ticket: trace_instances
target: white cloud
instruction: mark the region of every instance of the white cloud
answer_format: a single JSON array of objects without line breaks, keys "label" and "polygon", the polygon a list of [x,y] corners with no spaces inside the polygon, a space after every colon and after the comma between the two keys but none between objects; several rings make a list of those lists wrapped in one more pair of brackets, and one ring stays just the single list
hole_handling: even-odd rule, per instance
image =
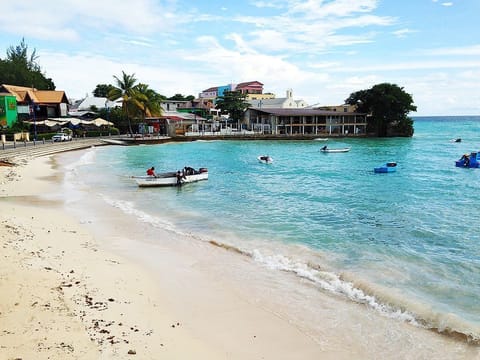
[{"label": "white cloud", "polygon": [[[363,33],[358,31],[359,28],[392,26],[396,21],[395,17],[379,16],[366,13],[371,11],[376,7],[378,0],[340,0],[328,2],[313,0],[299,2],[294,0],[290,0],[288,10],[275,16],[266,17],[256,16],[236,16],[233,21],[255,27],[257,28],[241,36],[259,51],[265,50],[280,51],[293,51],[307,53],[315,53],[338,46],[346,46],[372,42],[377,34],[371,31]],[[357,30],[355,35],[352,30]]]},{"label": "white cloud", "polygon": [[63,0],[60,7],[58,1],[52,0],[45,0],[34,5],[28,2],[13,2],[8,4],[8,11],[0,11],[0,30],[9,33],[20,34],[34,38],[57,40],[75,40],[82,36],[85,28],[92,29],[96,28],[103,31],[108,28],[115,29],[120,32],[127,31],[136,34],[146,34],[171,28],[175,25],[174,19],[168,16],[169,12],[151,0],[136,0],[135,4],[113,0]]},{"label": "white cloud", "polygon": [[393,32],[394,36],[398,37],[399,38],[404,38],[409,34],[415,33],[416,31],[405,28],[406,29],[401,29]]},{"label": "white cloud", "polygon": [[476,56],[480,55],[480,45],[470,45],[472,46],[454,47],[449,47],[430,49],[425,49],[421,51],[422,54],[432,56]]},{"label": "white cloud", "polygon": [[253,0],[255,1],[250,1],[250,4],[253,6],[260,8],[282,8],[283,6],[280,1],[261,1]]},{"label": "white cloud", "polygon": [[442,6],[448,7],[453,6],[453,2],[446,2],[442,3]]},{"label": "white cloud", "polygon": [[318,19],[323,18],[327,18],[332,16],[341,17],[347,17],[355,14],[369,12],[377,8],[378,0],[340,0],[327,2],[315,0],[308,0],[306,1],[291,1],[289,13],[298,15],[301,14],[309,18],[314,18]]}]

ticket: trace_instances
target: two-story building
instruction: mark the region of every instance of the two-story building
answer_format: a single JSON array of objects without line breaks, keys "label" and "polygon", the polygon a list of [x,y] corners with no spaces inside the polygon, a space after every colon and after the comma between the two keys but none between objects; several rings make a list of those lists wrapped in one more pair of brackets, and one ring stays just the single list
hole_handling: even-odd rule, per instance
[{"label": "two-story building", "polygon": [[244,119],[247,128],[258,133],[280,135],[322,135],[326,136],[335,135],[361,135],[366,134],[366,114],[353,112],[338,112],[313,109],[289,108],[255,108],[251,107],[246,111]]},{"label": "two-story building", "polygon": [[263,86],[264,84],[258,81],[251,81],[247,82],[244,82],[240,83],[235,86],[235,91],[237,91],[248,96],[248,95],[252,94],[262,94],[263,92]]},{"label": "two-story building", "polygon": [[38,90],[35,88],[2,84],[0,87],[0,93],[7,93],[15,97],[17,104],[18,120],[30,120],[34,119],[39,120],[44,120],[50,118],[66,117],[68,108],[68,100],[64,91],[44,90]]}]

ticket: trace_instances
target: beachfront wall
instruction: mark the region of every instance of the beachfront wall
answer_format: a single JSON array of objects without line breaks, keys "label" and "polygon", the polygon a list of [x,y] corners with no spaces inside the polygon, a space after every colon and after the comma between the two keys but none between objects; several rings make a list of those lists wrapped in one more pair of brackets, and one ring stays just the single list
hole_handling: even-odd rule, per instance
[{"label": "beachfront wall", "polygon": [[336,112],[311,109],[267,109],[249,108],[246,113],[244,120],[248,128],[258,133],[280,135],[366,135],[366,114],[349,112],[341,113]]},{"label": "beachfront wall", "polygon": [[15,96],[7,95],[0,95],[0,127],[11,127],[17,120],[17,104]]}]

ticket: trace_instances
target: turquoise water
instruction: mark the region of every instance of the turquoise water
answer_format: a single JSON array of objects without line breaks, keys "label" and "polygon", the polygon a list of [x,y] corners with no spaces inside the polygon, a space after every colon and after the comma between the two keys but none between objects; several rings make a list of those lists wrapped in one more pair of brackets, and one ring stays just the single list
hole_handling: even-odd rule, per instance
[{"label": "turquoise water", "polygon": [[[144,222],[183,233],[195,234],[197,239],[212,240],[234,246],[257,261],[277,269],[293,273],[316,284],[319,288],[368,305],[384,314],[426,327],[463,333],[473,338],[480,338],[480,245],[478,207],[480,199],[480,169],[455,168],[454,163],[463,153],[479,150],[480,117],[436,117],[415,119],[415,134],[413,138],[375,139],[328,139],[329,148],[351,146],[351,152],[323,154],[319,150],[324,141],[202,141],[131,147],[112,146],[91,150],[74,166],[76,178],[107,202]],[[159,188],[139,189],[129,176],[142,175],[149,166],[155,166],[158,172],[176,170],[187,166],[209,168],[209,180],[176,188]],[[375,174],[372,169],[388,161],[398,162],[396,173]],[[268,153],[274,160],[273,164],[260,164],[255,157]],[[453,143],[450,139],[461,137],[462,143]]]}]

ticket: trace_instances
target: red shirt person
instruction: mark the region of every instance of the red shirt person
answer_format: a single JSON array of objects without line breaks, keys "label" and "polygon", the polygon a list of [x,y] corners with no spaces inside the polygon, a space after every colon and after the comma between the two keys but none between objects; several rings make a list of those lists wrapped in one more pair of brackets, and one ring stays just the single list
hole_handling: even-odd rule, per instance
[{"label": "red shirt person", "polygon": [[146,172],[148,176],[152,176],[156,177],[155,170],[154,166],[153,168],[152,166],[151,168],[149,168]]}]

